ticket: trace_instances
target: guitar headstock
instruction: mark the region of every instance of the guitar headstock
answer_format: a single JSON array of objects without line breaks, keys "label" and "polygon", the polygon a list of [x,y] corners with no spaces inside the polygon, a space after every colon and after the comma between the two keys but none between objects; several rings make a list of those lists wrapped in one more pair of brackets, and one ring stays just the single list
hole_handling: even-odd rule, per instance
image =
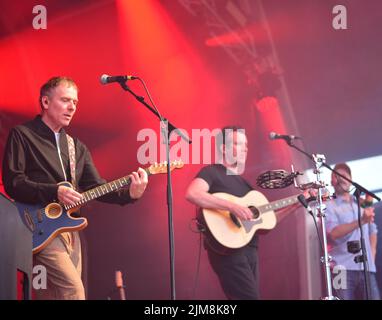
[{"label": "guitar headstock", "polygon": [[[159,163],[155,163],[148,167],[146,170],[149,174],[154,174],[167,173],[167,161],[166,161]],[[183,167],[185,165],[184,164],[181,160],[178,160],[170,162],[170,171],[174,170],[175,169],[179,169]]]}]

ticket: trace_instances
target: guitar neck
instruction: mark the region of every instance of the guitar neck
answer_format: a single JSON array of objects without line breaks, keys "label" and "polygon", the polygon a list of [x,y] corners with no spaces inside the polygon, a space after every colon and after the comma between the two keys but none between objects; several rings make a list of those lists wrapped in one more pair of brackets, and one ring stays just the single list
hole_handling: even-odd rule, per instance
[{"label": "guitar neck", "polygon": [[[118,190],[129,185],[130,185],[131,181],[130,177],[126,176],[123,177],[115,180],[96,187],[86,191],[82,193],[83,199],[73,205],[66,205],[64,206],[66,210],[81,206],[92,200],[96,199],[110,193]],[[145,170],[149,176],[151,174],[147,168]]]},{"label": "guitar neck", "polygon": [[299,201],[296,194],[295,196],[291,196],[280,200],[274,201],[258,207],[256,208],[258,209],[260,213],[264,213],[270,211],[281,209],[288,206],[296,203],[299,202]]}]

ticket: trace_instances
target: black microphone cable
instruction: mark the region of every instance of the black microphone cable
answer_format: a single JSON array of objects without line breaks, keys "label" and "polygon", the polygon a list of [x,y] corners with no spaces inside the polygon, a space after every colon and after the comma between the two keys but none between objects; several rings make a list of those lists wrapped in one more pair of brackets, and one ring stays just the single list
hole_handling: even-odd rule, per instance
[{"label": "black microphone cable", "polygon": [[[195,275],[193,288],[191,298],[193,300],[195,300],[196,296],[196,291],[199,279],[200,271],[201,254],[202,250],[202,246],[203,238],[202,233],[206,232],[206,227],[201,223],[199,222],[197,218],[192,218],[189,225],[190,230],[194,233],[199,233],[199,247],[197,260],[196,269]],[[194,221],[197,227],[197,230],[193,229],[191,225]]]}]

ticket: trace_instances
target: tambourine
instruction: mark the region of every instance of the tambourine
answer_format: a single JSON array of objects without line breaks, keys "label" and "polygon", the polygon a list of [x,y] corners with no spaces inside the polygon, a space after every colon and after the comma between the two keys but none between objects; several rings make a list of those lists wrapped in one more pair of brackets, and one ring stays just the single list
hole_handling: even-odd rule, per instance
[{"label": "tambourine", "polygon": [[264,172],[258,176],[257,180],[256,181],[258,186],[264,189],[276,189],[285,188],[289,186],[294,183],[294,178],[300,173],[288,173],[287,171],[280,169],[282,170],[271,170]]}]

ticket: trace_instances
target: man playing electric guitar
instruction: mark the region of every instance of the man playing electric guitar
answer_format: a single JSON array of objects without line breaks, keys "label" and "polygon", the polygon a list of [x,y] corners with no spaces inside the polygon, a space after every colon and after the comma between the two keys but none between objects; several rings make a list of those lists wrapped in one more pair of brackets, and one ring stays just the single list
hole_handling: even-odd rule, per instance
[{"label": "man playing electric guitar", "polygon": [[[203,209],[203,214],[199,217],[206,227],[205,246],[211,266],[218,277],[223,290],[228,299],[244,300],[259,299],[258,279],[257,236],[255,232],[257,222],[262,221],[267,225],[266,229],[271,229],[279,221],[299,206],[298,200],[294,201],[288,200],[289,207],[278,211],[276,215],[272,212],[268,215],[260,216],[262,211],[251,210],[250,197],[249,192],[255,193],[250,184],[240,175],[244,171],[247,154],[247,138],[243,129],[235,127],[224,127],[221,132],[219,149],[222,154],[222,164],[215,164],[204,167],[187,188],[186,199]],[[261,209],[266,212],[271,209],[264,205]],[[266,200],[263,195],[259,200]],[[260,218],[253,222],[255,217]]]},{"label": "man playing electric guitar", "polygon": [[[82,142],[67,135],[63,128],[68,126],[76,111],[78,100],[77,87],[72,79],[64,77],[54,77],[42,86],[40,92],[40,98],[41,114],[31,121],[14,128],[10,131],[3,159],[3,184],[8,195],[17,201],[30,204],[38,204],[42,206],[55,202],[68,206],[74,205],[82,200],[83,196],[72,188],[58,183],[64,181],[70,182],[80,190],[87,190],[105,184],[105,180],[100,177],[87,148]],[[56,237],[43,249],[34,256],[34,263],[45,266],[47,270],[47,289],[36,290],[36,299],[85,299],[85,294],[81,276],[81,252],[80,239],[77,231],[61,233]],[[134,202],[142,196],[148,183],[147,172],[140,168],[137,172],[133,172],[129,177],[131,181],[129,188],[122,188],[99,198],[101,201],[123,205]]]}]

